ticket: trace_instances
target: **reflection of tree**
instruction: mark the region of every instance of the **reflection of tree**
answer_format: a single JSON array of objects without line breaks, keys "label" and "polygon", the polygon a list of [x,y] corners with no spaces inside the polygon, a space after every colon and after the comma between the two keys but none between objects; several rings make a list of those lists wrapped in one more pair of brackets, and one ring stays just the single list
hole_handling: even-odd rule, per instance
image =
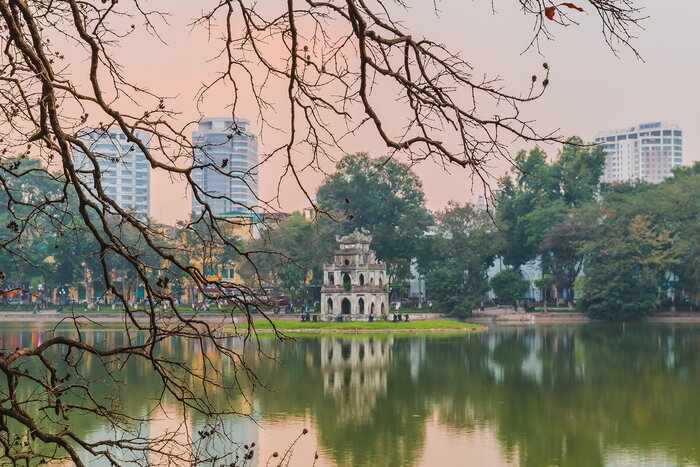
[{"label": "reflection of tree", "polygon": [[618,326],[591,326],[500,329],[466,339],[440,342],[428,341],[426,361],[442,363],[423,365],[420,381],[429,398],[437,403],[442,422],[459,429],[468,429],[485,424],[493,425],[506,455],[520,455],[520,466],[556,465],[603,465],[607,454],[616,451],[652,454],[661,447],[679,463],[697,463],[700,459],[695,446],[700,427],[697,419],[688,420],[687,414],[700,413],[700,401],[693,395],[700,373],[695,356],[700,348],[700,341],[691,328],[676,329],[658,326],[630,326],[624,331]]},{"label": "reflection of tree", "polygon": [[[58,432],[69,423],[76,436],[87,440],[100,439],[119,440],[132,447],[132,451],[114,446],[105,451],[121,462],[142,465],[165,465],[178,459],[184,465],[189,465],[195,451],[199,460],[223,455],[235,456],[237,443],[250,442],[254,433],[239,429],[240,415],[250,414],[252,409],[242,395],[226,395],[215,385],[201,386],[202,372],[209,372],[208,381],[221,380],[221,385],[231,386],[233,378],[243,376],[235,374],[232,362],[222,358],[211,341],[202,341],[201,346],[193,345],[193,341],[180,338],[170,338],[162,341],[157,349],[163,355],[187,359],[194,373],[183,372],[177,377],[189,379],[192,392],[197,395],[206,390],[208,400],[223,417],[209,419],[190,409],[184,412],[173,395],[164,393],[160,379],[146,361],[132,359],[122,356],[100,358],[92,355],[75,355],[61,359],[49,352],[46,357],[55,360],[59,375],[68,375],[68,384],[73,384],[73,390],[64,394],[61,401],[68,406],[84,404],[87,397],[94,398],[94,404],[106,413],[98,418],[92,412],[72,411],[65,419],[46,410],[44,401],[34,396],[37,387],[24,380],[16,389],[17,399],[24,402],[24,409],[41,422],[40,428],[48,432]],[[147,337],[142,333],[125,334],[121,329],[107,326],[82,330],[82,341],[98,348],[113,346],[138,345]],[[6,327],[0,331],[0,351],[22,345],[38,345],[46,335],[34,325],[34,329]],[[35,453],[53,455],[56,449],[36,438],[27,441]],[[91,465],[108,465],[106,457],[98,450],[94,455],[85,455]],[[223,337],[230,348],[242,348],[241,341],[230,337]],[[23,363],[27,371],[35,371],[41,363],[37,361],[28,361]],[[87,381],[100,382],[92,387],[90,393],[79,388]],[[202,436],[200,431],[215,428],[215,435]],[[0,377],[0,395],[6,388],[7,380]],[[57,334],[68,335],[75,331],[63,327]],[[143,450],[146,445],[155,450],[149,454]],[[231,435],[241,434],[244,439],[233,439]],[[20,430],[17,426],[11,424],[10,429]],[[0,464],[2,464],[2,447],[0,447]]]},{"label": "reflection of tree", "polygon": [[700,431],[700,421],[687,417],[700,412],[700,403],[694,394],[700,379],[700,364],[695,356],[700,350],[700,340],[694,327],[633,326],[591,325],[526,328],[501,328],[484,333],[453,338],[393,339],[390,360],[383,365],[386,376],[386,391],[375,392],[371,410],[360,417],[343,417],[344,411],[355,402],[347,385],[340,386],[344,393],[328,389],[328,375],[345,366],[355,368],[361,337],[351,346],[346,363],[330,364],[322,361],[333,348],[332,363],[351,339],[303,340],[297,344],[276,348],[273,354],[283,362],[284,370],[270,363],[263,379],[278,391],[260,395],[265,412],[302,414],[308,409],[318,429],[321,444],[340,465],[411,465],[419,460],[426,421],[435,410],[441,422],[458,431],[476,431],[487,425],[493,429],[507,459],[517,459],[522,466],[558,465],[562,466],[603,465],[612,453],[627,452],[654,456],[662,446],[667,456],[682,464],[700,462],[695,442]]},{"label": "reflection of tree", "polygon": [[[257,391],[253,402],[264,415],[283,414],[313,420],[321,447],[337,465],[415,465],[421,457],[427,423],[436,412],[439,422],[458,432],[473,432],[488,426],[494,433],[506,456],[523,466],[597,466],[631,453],[640,457],[662,456],[670,463],[684,465],[700,463],[696,440],[700,431],[700,401],[696,395],[700,380],[700,335],[698,326],[626,325],[605,325],[499,328],[483,333],[451,338],[303,339],[285,345],[272,340],[260,342],[264,352],[281,363],[261,357],[255,364],[255,372],[272,391]],[[80,363],[80,371],[93,380],[105,381],[98,394],[102,400],[120,405],[123,412],[143,417],[153,410],[159,380],[146,365],[129,362],[102,362],[95,360]],[[163,351],[177,353],[192,362],[206,354],[216,362],[214,349],[184,345],[182,340],[172,340]],[[82,437],[98,432],[103,438],[108,425],[96,425],[95,417],[71,415],[71,423]],[[98,345],[126,344],[126,334],[103,330],[86,332],[85,339]],[[9,347],[39,339],[30,332],[2,331],[0,347]],[[238,438],[208,444],[213,451],[222,452],[234,443],[252,441],[256,434],[240,426]],[[190,415],[193,450],[202,445],[199,432],[210,421]],[[129,384],[126,390],[116,391],[110,380],[114,377]],[[216,364],[225,379],[234,377],[233,369]],[[329,384],[329,375],[341,372],[341,385]],[[218,409],[234,409],[213,393]],[[241,399],[237,411],[250,413]],[[365,373],[364,386],[356,378]],[[222,423],[234,423],[231,416]]]},{"label": "reflection of tree", "polygon": [[[359,337],[355,339],[305,339],[291,345],[272,345],[266,351],[283,363],[281,367],[269,361],[261,361],[255,370],[262,381],[274,388],[274,392],[260,392],[263,410],[267,414],[284,413],[299,416],[309,412],[318,431],[319,442],[337,464],[343,466],[385,465],[390,467],[411,465],[419,459],[424,440],[424,423],[430,411],[422,396],[418,381],[411,377],[411,339],[392,340],[385,338],[370,339]],[[329,384],[329,375],[340,371],[343,379],[336,386],[336,380]],[[358,391],[363,384],[368,393],[361,396]],[[373,404],[372,408],[358,407],[360,403]],[[353,408],[359,410],[360,416],[349,414]],[[334,356],[327,359],[331,348]],[[363,372],[366,380],[361,384]],[[364,357],[360,357],[364,346]]]}]

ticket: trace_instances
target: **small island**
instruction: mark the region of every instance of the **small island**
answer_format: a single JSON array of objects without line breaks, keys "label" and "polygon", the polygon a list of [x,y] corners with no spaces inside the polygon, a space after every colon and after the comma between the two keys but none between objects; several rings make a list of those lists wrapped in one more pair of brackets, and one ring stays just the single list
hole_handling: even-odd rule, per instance
[{"label": "small island", "polygon": [[[283,333],[301,332],[318,333],[387,333],[418,332],[422,333],[431,332],[464,332],[483,331],[488,328],[483,325],[451,320],[430,320],[402,322],[382,321],[376,321],[372,322],[364,321],[334,322],[306,322],[283,320],[255,320],[254,325],[255,330],[259,332],[271,332],[275,331]],[[238,324],[233,327],[239,330],[247,329],[246,324]]]}]

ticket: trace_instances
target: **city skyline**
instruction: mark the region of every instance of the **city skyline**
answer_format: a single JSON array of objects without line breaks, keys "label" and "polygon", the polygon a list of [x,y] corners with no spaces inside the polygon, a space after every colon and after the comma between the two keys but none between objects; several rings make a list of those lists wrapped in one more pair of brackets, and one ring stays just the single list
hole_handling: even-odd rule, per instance
[{"label": "city skyline", "polygon": [[[193,164],[210,164],[227,170],[220,171],[210,167],[193,171],[193,180],[210,196],[205,196],[214,216],[249,216],[259,207],[258,138],[252,131],[247,118],[203,117],[198,123],[199,130],[192,132]],[[671,175],[671,168],[692,164],[683,157],[683,131],[677,124],[665,122],[650,122],[611,130],[599,131],[593,141],[605,146],[607,152],[605,171],[600,181],[610,183],[639,180],[656,183]],[[124,209],[134,211],[145,217],[150,217],[150,206],[155,194],[156,200],[160,193],[151,193],[150,178],[153,172],[140,149],[127,141],[125,134],[119,129],[84,129],[79,138],[105,162],[101,165],[102,183],[105,193]],[[83,173],[92,170],[91,162],[76,148],[76,165]],[[201,212],[201,205],[190,194],[191,208],[181,219]],[[136,135],[148,146],[149,134],[136,130]],[[468,200],[478,206],[485,201],[480,194],[475,200]],[[82,174],[91,186],[95,184]],[[287,212],[303,210],[294,209]]]},{"label": "city skyline", "polygon": [[[700,118],[690,103],[700,101],[700,92],[694,84],[700,81],[700,67],[686,58],[694,55],[694,19],[700,14],[700,4],[682,0],[671,5],[645,4],[643,29],[636,30],[633,44],[641,55],[639,60],[630,50],[620,47],[616,56],[599,36],[597,18],[587,12],[576,17],[581,25],[567,28],[552,26],[555,40],[541,41],[539,53],[536,47],[525,50],[532,37],[532,24],[524,19],[517,5],[497,4],[498,12],[494,15],[491,4],[471,3],[446,0],[439,3],[439,17],[434,14],[432,3],[417,5],[403,13],[407,26],[420,34],[430,35],[453,49],[467,53],[475,75],[497,76],[509,89],[527,89],[532,74],[546,61],[552,70],[550,82],[544,97],[523,110],[543,132],[554,131],[564,137],[579,135],[586,141],[593,141],[597,132],[605,128],[621,128],[634,122],[655,121],[673,121],[684,129],[684,165],[700,160]],[[200,33],[186,36],[174,34],[181,27],[186,27],[185,19],[196,15],[197,5],[177,4],[178,17],[173,19],[170,32],[163,33],[169,47],[151,43],[154,53],[142,57],[126,54],[119,58],[133,71],[134,79],[175,97],[170,102],[192,121],[192,116],[228,114],[221,102],[227,102],[229,89],[214,90],[203,102],[191,100],[201,86],[201,75],[217,68],[202,51],[209,43],[208,36]],[[260,197],[285,211],[301,210],[310,204],[289,174],[280,182],[281,197],[276,200],[278,185],[264,180],[276,180],[285,174],[286,155],[282,153],[267,158],[270,152],[284,144],[285,135],[268,127],[260,135],[260,124],[254,103],[243,99],[236,108],[236,115],[250,118],[252,131],[260,136]],[[440,164],[427,161],[416,167],[426,192],[429,207],[433,210],[443,209],[449,200],[476,201],[482,187],[472,185],[467,170],[451,166],[447,174]],[[175,183],[162,171],[155,171],[153,189],[168,194],[154,201],[153,216],[167,223],[172,223],[190,211],[191,200],[184,184]],[[346,141],[345,152],[367,151],[376,157],[388,152],[373,132],[365,132]],[[311,193],[323,182],[323,171],[309,167],[298,176]],[[493,188],[498,178],[510,169],[504,162],[493,162],[487,165],[494,176],[489,182]],[[288,117],[286,105],[279,105],[270,114],[273,125],[282,126]],[[530,145],[505,140],[513,154],[520,149],[530,149]],[[462,25],[463,17],[480,17],[467,30]],[[556,145],[544,145],[545,151],[553,157],[561,147]],[[328,161],[320,168],[327,172],[333,170],[333,163]],[[305,168],[305,154],[294,154]],[[489,47],[471,47],[487,39]],[[286,89],[273,90],[283,100]],[[127,40],[141,45],[138,35]],[[189,55],[193,60],[181,61],[181,54]],[[344,153],[339,150],[333,156],[337,161]],[[389,92],[385,99],[390,102],[396,97]]]}]

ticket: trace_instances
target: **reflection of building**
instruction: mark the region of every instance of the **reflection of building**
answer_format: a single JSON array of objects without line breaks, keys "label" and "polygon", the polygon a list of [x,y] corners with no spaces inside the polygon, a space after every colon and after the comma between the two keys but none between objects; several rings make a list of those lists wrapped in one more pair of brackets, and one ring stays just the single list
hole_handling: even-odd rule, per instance
[{"label": "reflection of building", "polygon": [[602,132],[597,135],[595,142],[604,145],[606,153],[605,171],[602,180],[609,183],[638,180],[656,183],[671,175],[671,168],[682,166],[682,131],[678,126],[660,122],[655,122],[622,129]]},{"label": "reflection of building", "polygon": [[349,339],[323,338],[321,342],[321,364],[324,382],[324,393],[333,395],[338,401],[339,415],[345,418],[368,418],[375,406],[377,397],[387,393],[387,371],[393,339],[379,339],[375,338]]},{"label": "reflection of building", "polygon": [[333,316],[344,315],[351,319],[365,319],[370,315],[382,315],[388,312],[388,289],[386,269],[385,263],[377,261],[374,252],[368,248],[372,237],[356,233],[338,239],[339,249],[335,251],[333,264],[323,264],[324,276],[321,298],[321,311],[324,319],[329,320]]}]

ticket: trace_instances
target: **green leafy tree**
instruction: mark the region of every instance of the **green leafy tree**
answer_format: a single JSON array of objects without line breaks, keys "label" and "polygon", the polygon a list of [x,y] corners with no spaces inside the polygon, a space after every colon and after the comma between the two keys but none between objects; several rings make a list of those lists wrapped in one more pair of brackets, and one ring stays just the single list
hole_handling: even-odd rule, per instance
[{"label": "green leafy tree", "polygon": [[[45,170],[38,161],[23,157],[5,159],[0,166],[0,170],[6,179],[4,189],[0,191],[0,205],[7,207],[0,214],[0,262],[5,279],[4,288],[36,291],[37,284],[44,284],[44,295],[50,297],[56,288],[74,283],[79,275],[80,264],[88,259],[89,252],[95,252],[97,243],[86,230],[81,219],[74,214],[77,203],[73,192],[63,190],[63,175]],[[42,203],[42,209],[36,210],[34,206]]]},{"label": "green leafy tree", "polygon": [[662,273],[680,253],[678,247],[674,246],[671,232],[653,224],[649,216],[637,215],[629,216],[622,210],[618,212],[608,212],[600,223],[598,232],[583,247],[586,257],[586,275],[582,288],[583,296],[579,304],[580,309],[593,318],[612,320],[625,320],[641,318],[651,313],[659,304],[658,292],[662,283]]},{"label": "green leafy tree", "polygon": [[573,137],[568,140],[555,161],[548,163],[546,154],[539,148],[535,148],[528,153],[522,151],[516,156],[515,166],[510,175],[499,181],[500,192],[497,197],[497,219],[504,232],[503,255],[505,262],[516,268],[528,261],[540,256],[543,270],[552,275],[559,291],[568,290],[569,305],[573,306],[574,297],[573,284],[581,270],[583,256],[576,254],[576,245],[580,242],[581,222],[571,211],[593,202],[598,192],[598,187],[605,163],[605,153],[602,146],[587,147],[579,137]]},{"label": "green leafy tree", "polygon": [[554,278],[549,274],[544,274],[542,278],[534,280],[534,285],[541,291],[542,299],[543,304],[545,313],[548,312],[547,297],[547,292],[554,283]]},{"label": "green leafy tree", "polygon": [[336,225],[330,220],[322,218],[313,221],[306,218],[296,211],[284,220],[270,225],[268,229],[262,232],[261,238],[248,242],[246,248],[247,252],[242,259],[240,271],[245,281],[251,286],[257,284],[266,289],[272,289],[295,298],[300,298],[308,292],[307,282],[309,278],[312,285],[319,287],[322,282],[322,271],[323,263],[328,261],[335,246]]},{"label": "green leafy tree", "polygon": [[518,300],[522,298],[527,291],[529,287],[528,281],[524,279],[518,271],[513,269],[506,269],[494,275],[490,280],[490,284],[496,296],[504,303],[512,304],[517,312]]},{"label": "green leafy tree", "polygon": [[[675,302],[696,296],[700,290],[700,278],[698,274],[700,234],[700,196],[696,188],[700,182],[700,163],[692,167],[674,169],[673,176],[658,184],[626,184],[622,187],[604,187],[604,198],[590,222],[586,240],[579,249],[585,256],[585,277],[581,289],[587,296],[580,308],[594,316],[609,319],[630,319],[646,315],[671,298]],[[614,293],[605,289],[619,285]]]},{"label": "green leafy tree", "polygon": [[436,233],[423,242],[427,249],[418,259],[422,271],[427,274],[426,286],[428,295],[448,311],[458,316],[469,316],[488,290],[488,282],[486,278],[487,269],[491,265],[497,249],[493,223],[486,213],[476,210],[473,206],[450,203],[446,210],[436,214],[437,224]]},{"label": "green leafy tree", "polygon": [[365,231],[372,235],[372,247],[380,260],[387,262],[394,290],[405,290],[410,278],[410,263],[419,247],[421,239],[432,222],[431,216],[425,205],[425,198],[420,180],[408,165],[388,157],[372,158],[364,152],[344,157],[336,166],[336,172],[328,177],[318,191],[317,200],[320,207],[331,212],[341,220],[337,227],[339,234],[348,234],[356,230]]}]

